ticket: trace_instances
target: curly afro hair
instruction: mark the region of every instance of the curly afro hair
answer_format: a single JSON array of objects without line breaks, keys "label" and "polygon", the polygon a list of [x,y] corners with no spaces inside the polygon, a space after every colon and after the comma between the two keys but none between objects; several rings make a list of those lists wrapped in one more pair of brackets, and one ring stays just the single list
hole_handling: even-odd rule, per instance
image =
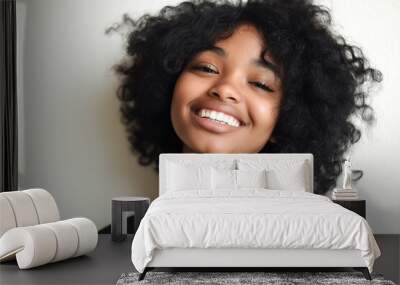
[{"label": "curly afro hair", "polygon": [[280,76],[282,81],[283,98],[278,121],[273,132],[274,141],[267,142],[260,153],[312,153],[314,157],[314,193],[323,194],[334,187],[337,177],[341,174],[344,155],[350,147],[360,139],[362,133],[350,120],[353,115],[359,115],[362,121],[370,125],[375,121],[374,111],[367,103],[368,95],[371,85],[382,80],[382,75],[378,70],[371,68],[361,49],[347,43],[343,37],[335,34],[331,31],[331,17],[328,9],[306,0],[249,0],[244,3],[240,1],[213,1],[203,0],[183,2],[176,6],[166,6],[155,16],[145,15],[136,20],[125,15],[122,23],[110,30],[117,30],[123,26],[131,27],[127,39],[126,58],[114,68],[122,81],[117,93],[121,105],[122,121],[126,128],[132,151],[139,154],[139,164],[144,165],[153,165],[158,172],[158,159],[160,153],[182,153],[183,142],[177,136],[171,123],[170,110],[174,85],[182,70],[194,55],[212,46],[216,41],[229,37],[237,26],[243,23],[249,23],[255,26],[263,35],[268,43],[268,50],[282,69]]}]

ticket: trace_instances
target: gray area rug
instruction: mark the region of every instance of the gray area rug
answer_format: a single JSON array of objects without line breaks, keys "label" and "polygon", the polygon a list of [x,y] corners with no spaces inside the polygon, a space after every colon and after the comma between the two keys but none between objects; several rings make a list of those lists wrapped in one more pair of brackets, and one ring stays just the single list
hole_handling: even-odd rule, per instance
[{"label": "gray area rug", "polygon": [[215,285],[220,284],[226,285],[241,284],[291,285],[304,284],[318,284],[339,285],[356,284],[396,285],[394,282],[384,279],[382,275],[372,274],[372,281],[366,280],[361,272],[165,272],[149,271],[142,281],[138,281],[139,273],[123,273],[115,285],[153,284],[161,285],[166,284],[176,285],[197,284],[211,284]]}]

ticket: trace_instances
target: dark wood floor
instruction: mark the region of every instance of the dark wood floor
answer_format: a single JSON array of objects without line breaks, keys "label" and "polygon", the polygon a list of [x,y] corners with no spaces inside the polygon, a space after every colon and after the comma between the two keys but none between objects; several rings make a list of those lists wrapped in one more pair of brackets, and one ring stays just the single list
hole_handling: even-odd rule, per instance
[{"label": "dark wood floor", "polygon": [[381,251],[381,256],[375,261],[374,268],[374,272],[380,273],[384,275],[386,279],[391,280],[397,284],[400,284],[400,235],[396,234],[397,235],[375,235],[375,238],[378,244]]},{"label": "dark wood floor", "polygon": [[[0,285],[17,284],[115,284],[122,273],[134,271],[130,256],[132,236],[123,242],[117,243],[111,241],[110,235],[100,234],[98,246],[95,251],[87,255],[27,270],[19,270],[15,261],[0,264]],[[383,274],[385,278],[398,284],[400,279],[400,235],[376,235],[375,237],[382,252],[382,256],[375,261],[374,272]]]}]

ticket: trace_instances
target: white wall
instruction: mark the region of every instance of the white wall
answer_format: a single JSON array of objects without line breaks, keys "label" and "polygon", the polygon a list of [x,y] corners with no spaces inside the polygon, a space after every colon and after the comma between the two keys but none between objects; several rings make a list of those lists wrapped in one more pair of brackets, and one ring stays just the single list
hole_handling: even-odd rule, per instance
[{"label": "white wall", "polygon": [[365,175],[356,185],[359,190],[361,198],[366,199],[367,203],[367,219],[375,233],[400,233],[400,174],[399,170],[400,158],[400,128],[398,124],[400,118],[400,114],[397,109],[397,103],[400,103],[398,82],[400,82],[400,75],[398,68],[400,61],[400,2],[396,0],[375,1],[371,0],[331,1],[322,1],[332,9],[333,19],[336,24],[336,30],[349,39],[351,43],[361,47],[373,66],[381,70],[383,74],[384,80],[370,102],[376,111],[377,121],[374,127],[364,130],[364,134],[359,142],[352,147],[353,158],[353,169],[363,169]]},{"label": "white wall", "polygon": [[[139,12],[151,10],[150,1],[48,0],[20,0],[18,4],[18,17],[21,24],[17,29],[21,32],[17,43],[24,43],[23,49],[19,47],[20,54],[19,61],[21,80],[19,88],[20,102],[20,188],[41,187],[51,192],[58,203],[62,218],[84,216],[93,220],[99,229],[110,223],[111,209],[111,198],[123,195],[144,195],[155,199],[158,189],[158,177],[152,169],[141,167],[129,150],[129,146],[120,119],[115,93],[117,82],[111,67],[120,59],[123,52],[121,37],[117,34],[108,37],[104,33],[106,27],[120,21],[123,13],[130,12],[134,16]],[[25,12],[26,18],[22,17]]]},{"label": "white wall", "polygon": [[[20,188],[42,187],[50,191],[58,203],[62,218],[84,216],[93,220],[99,229],[111,222],[111,197],[126,195],[142,195],[155,198],[158,190],[158,177],[151,167],[145,168],[137,164],[136,157],[131,154],[124,130],[119,120],[118,102],[115,95],[117,80],[111,68],[123,55],[122,39],[117,33],[109,37],[104,34],[105,28],[120,20],[123,13],[127,12],[134,17],[146,12],[154,12],[166,4],[174,4],[182,1],[110,0],[17,0],[18,34],[19,116]],[[400,117],[395,108],[400,99],[396,98],[396,83],[400,82],[400,77],[396,69],[400,61],[399,51],[400,41],[400,21],[395,15],[400,15],[400,4],[396,0],[376,1],[369,0],[331,1],[322,1],[332,9],[334,18],[339,24],[337,29],[362,46],[374,65],[380,68],[385,77],[383,87],[372,103],[377,111],[378,123],[353,149],[353,168],[364,170],[365,175],[357,186],[361,192],[361,197],[367,199],[367,218],[375,233],[400,233],[400,179],[396,166],[400,161],[400,153],[395,147],[399,145],[400,131],[396,124]]]}]

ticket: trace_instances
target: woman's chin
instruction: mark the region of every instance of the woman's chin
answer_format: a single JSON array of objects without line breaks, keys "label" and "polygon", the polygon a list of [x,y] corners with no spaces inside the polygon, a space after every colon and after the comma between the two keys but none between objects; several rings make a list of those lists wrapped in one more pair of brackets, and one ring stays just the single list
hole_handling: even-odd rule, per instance
[{"label": "woman's chin", "polygon": [[189,145],[190,146],[184,145],[182,153],[235,153],[230,146],[218,144],[217,145],[213,144],[209,144],[205,143],[207,144],[200,144],[202,145],[197,144]]}]

